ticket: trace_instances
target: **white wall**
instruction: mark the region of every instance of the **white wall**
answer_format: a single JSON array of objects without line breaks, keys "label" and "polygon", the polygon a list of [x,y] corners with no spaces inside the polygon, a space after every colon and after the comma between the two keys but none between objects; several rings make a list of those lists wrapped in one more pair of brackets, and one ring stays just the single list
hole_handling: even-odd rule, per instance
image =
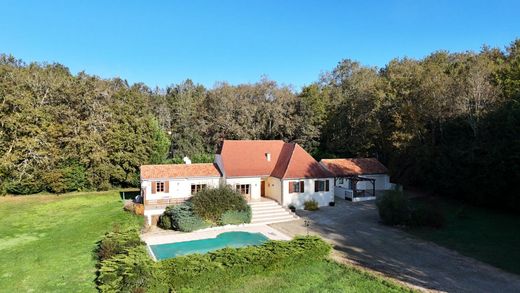
[{"label": "white wall", "polygon": [[[375,179],[375,189],[378,190],[384,190],[388,189],[389,185],[389,176],[385,174],[379,174],[375,175],[361,175],[361,177],[373,179]],[[371,182],[367,181],[359,181],[357,185],[358,189],[362,190],[363,189],[372,189],[372,185]]]},{"label": "white wall", "polygon": [[[305,201],[314,199],[318,202],[319,206],[328,206],[330,202],[334,201],[334,178],[324,178],[322,179],[290,179],[282,180],[283,192],[283,200],[282,205],[287,206],[291,204],[295,206],[298,209],[302,209]],[[314,191],[314,180],[329,180],[329,191],[317,192]],[[296,181],[304,181],[304,193],[289,193],[289,184]]]},{"label": "white wall", "polygon": [[[389,179],[389,175],[385,174],[377,174],[373,175],[361,175],[360,177],[375,179],[375,189],[378,190],[386,190],[391,188],[391,184]],[[360,190],[372,189],[372,183],[369,181],[359,181],[357,184],[357,189]],[[336,186],[345,188],[349,189],[349,180],[345,178],[344,177],[343,184],[339,184],[337,179],[337,181]]]},{"label": "white wall", "polygon": [[251,199],[260,199],[261,197],[261,189],[260,185],[261,179],[260,177],[234,177],[232,178],[226,178],[226,185],[231,185],[233,189],[236,184],[250,184],[250,187]]},{"label": "white wall", "polygon": [[[141,188],[146,190],[146,199],[151,200],[173,198],[183,198],[191,196],[191,184],[205,184],[209,187],[215,188],[219,186],[220,177],[208,177],[204,178],[174,178],[168,179],[146,180],[141,181]],[[161,192],[157,192],[152,195],[151,184],[152,181],[169,181],[169,193]]]},{"label": "white wall", "polygon": [[282,203],[281,192],[281,181],[279,178],[269,177],[265,180],[265,196],[272,199],[277,201],[278,203]]}]

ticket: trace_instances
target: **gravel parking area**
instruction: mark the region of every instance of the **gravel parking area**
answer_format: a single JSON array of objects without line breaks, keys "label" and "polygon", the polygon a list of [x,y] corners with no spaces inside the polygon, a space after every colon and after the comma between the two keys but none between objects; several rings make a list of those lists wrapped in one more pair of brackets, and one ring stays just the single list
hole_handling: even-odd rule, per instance
[{"label": "gravel parking area", "polygon": [[[374,202],[363,202],[353,203],[337,198],[335,207],[324,207],[315,212],[299,211],[300,220],[284,223],[272,224],[271,226],[291,236],[309,233],[319,235],[333,244],[337,256],[409,284],[420,289],[453,292],[520,292],[520,276],[506,272],[432,243],[418,239],[396,228],[388,227],[379,223],[379,217]],[[305,227],[305,220],[309,222],[309,228]]]}]

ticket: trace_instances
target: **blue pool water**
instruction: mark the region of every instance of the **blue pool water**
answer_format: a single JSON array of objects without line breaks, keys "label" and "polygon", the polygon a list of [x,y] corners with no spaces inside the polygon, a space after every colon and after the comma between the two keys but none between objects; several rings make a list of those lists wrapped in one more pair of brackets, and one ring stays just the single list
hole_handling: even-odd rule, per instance
[{"label": "blue pool water", "polygon": [[234,247],[232,248],[254,245],[259,245],[267,241],[267,237],[260,233],[238,232],[226,232],[220,234],[215,238],[204,239],[173,243],[154,245],[150,245],[150,247],[157,260],[161,260],[178,256],[196,253],[204,253],[227,247]]}]

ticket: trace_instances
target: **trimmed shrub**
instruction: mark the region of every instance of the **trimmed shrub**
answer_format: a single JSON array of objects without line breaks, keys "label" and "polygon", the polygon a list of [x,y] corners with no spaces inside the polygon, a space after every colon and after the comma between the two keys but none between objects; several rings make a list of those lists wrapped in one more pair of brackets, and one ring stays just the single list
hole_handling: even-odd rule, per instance
[{"label": "trimmed shrub", "polygon": [[434,204],[428,203],[429,204],[420,205],[413,209],[411,213],[410,225],[418,227],[425,227],[440,228],[444,226],[445,220],[444,216],[438,206]]},{"label": "trimmed shrub", "polygon": [[190,201],[193,203],[193,210],[197,215],[206,220],[212,221],[213,223],[217,223],[220,221],[223,214],[228,211],[246,211],[248,206],[246,201],[241,194],[227,186],[223,186],[213,189],[210,188],[202,190],[192,197]]},{"label": "trimmed shrub", "polygon": [[102,261],[110,258],[115,255],[120,254],[129,249],[143,245],[144,245],[139,236],[139,232],[136,228],[126,229],[121,230],[116,227],[110,232],[106,233],[103,239],[99,243],[97,251],[98,260]]},{"label": "trimmed shrub", "polygon": [[138,230],[134,228],[121,230],[114,228],[114,231],[107,233],[104,238],[100,241],[97,252],[98,260],[98,276],[96,280],[97,286],[100,292],[123,292],[168,291],[161,285],[160,278],[161,271],[157,270],[157,266],[147,253],[145,245],[140,239]]},{"label": "trimmed shrub", "polygon": [[313,200],[308,200],[304,202],[304,208],[305,210],[314,211],[319,209],[318,202],[316,200],[312,199]]},{"label": "trimmed shrub", "polygon": [[100,263],[99,274],[97,279],[99,292],[144,292],[151,288],[155,287],[160,284],[158,276],[159,271],[156,268],[156,264],[150,257],[143,246],[131,248],[108,259],[104,260]]},{"label": "trimmed shrub", "polygon": [[376,202],[378,209],[380,217],[383,223],[389,225],[404,225],[409,223],[410,217],[410,207],[409,202],[407,198],[402,191],[394,190],[387,190],[382,197],[379,198]]},{"label": "trimmed shrub", "polygon": [[173,229],[171,217],[171,215],[163,214],[159,217],[158,225],[160,228],[168,230],[169,229]]},{"label": "trimmed shrub", "polygon": [[245,223],[249,223],[251,222],[252,214],[251,207],[249,206],[248,205],[245,211],[227,211],[223,213],[220,220],[220,224],[225,225],[236,225]]},{"label": "trimmed shrub", "polygon": [[258,246],[251,246],[240,248],[227,248],[204,254],[196,254],[178,257],[159,262],[158,266],[164,273],[166,283],[173,289],[179,289],[198,282],[199,278],[206,278],[216,274],[219,278],[223,276],[223,273],[232,271],[238,276],[243,276],[257,273],[269,269],[290,266],[302,261],[319,260],[328,257],[331,249],[331,246],[318,237],[312,236],[297,237],[290,241],[269,241],[262,245]]},{"label": "trimmed shrub", "polygon": [[176,224],[179,228],[180,231],[186,232],[190,232],[201,229],[210,227],[212,225],[199,217],[195,215],[190,216],[192,217],[184,217],[180,219],[177,220],[177,224]]},{"label": "trimmed shrub", "polygon": [[196,215],[193,210],[193,206],[191,202],[188,201],[175,206],[167,207],[165,211],[161,216],[159,222],[160,228],[177,230],[186,232],[190,232],[199,229],[206,228],[211,225],[205,221],[201,218]]}]

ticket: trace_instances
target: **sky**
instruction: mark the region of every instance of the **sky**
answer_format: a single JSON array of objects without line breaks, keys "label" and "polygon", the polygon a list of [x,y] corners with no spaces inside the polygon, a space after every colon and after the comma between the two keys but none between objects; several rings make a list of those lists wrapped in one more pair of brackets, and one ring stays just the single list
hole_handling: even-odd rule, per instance
[{"label": "sky", "polygon": [[485,44],[502,49],[520,36],[520,1],[466,1],[421,1],[326,1],[251,0],[177,1],[71,1],[46,1],[0,0],[0,53],[11,54],[27,62],[58,62],[68,67],[73,74],[82,71],[105,78],[121,77],[130,83],[143,82],[151,87],[165,87],[189,78],[210,88],[217,82],[224,81],[234,84],[257,82],[263,75],[284,85],[293,85],[296,89],[320,79],[320,74],[331,70],[343,59],[349,58],[370,66],[382,67],[391,59],[399,57],[421,58],[436,50],[447,50],[453,52],[470,50],[477,51]]}]

